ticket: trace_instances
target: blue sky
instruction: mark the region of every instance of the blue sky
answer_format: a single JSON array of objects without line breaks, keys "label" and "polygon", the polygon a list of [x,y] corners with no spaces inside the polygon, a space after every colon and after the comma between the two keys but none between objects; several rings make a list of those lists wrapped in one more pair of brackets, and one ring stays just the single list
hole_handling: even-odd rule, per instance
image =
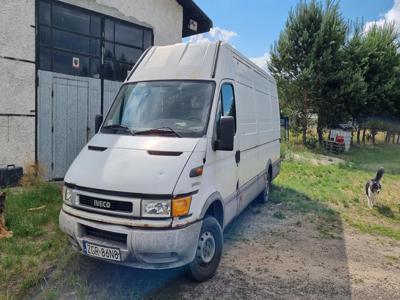
[{"label": "blue sky", "polygon": [[[297,4],[300,0],[194,0],[207,14],[213,20],[215,29],[211,31],[211,34],[204,34],[199,36],[195,36],[190,40],[195,41],[206,39],[214,40],[217,39],[224,39],[232,44],[240,51],[250,58],[265,60],[261,57],[267,57],[269,51],[272,44],[279,36],[280,31],[284,28],[285,23],[289,10]],[[342,0],[340,3],[340,8],[343,15],[346,19],[353,20],[362,20],[367,23],[370,22],[382,22],[386,20],[396,21],[400,30],[400,0]]]}]

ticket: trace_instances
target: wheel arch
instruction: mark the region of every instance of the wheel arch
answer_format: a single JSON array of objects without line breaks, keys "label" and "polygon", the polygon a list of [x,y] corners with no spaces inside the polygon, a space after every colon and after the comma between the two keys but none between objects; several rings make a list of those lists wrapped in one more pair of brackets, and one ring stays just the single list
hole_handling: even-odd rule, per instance
[{"label": "wheel arch", "polygon": [[215,192],[209,196],[204,205],[202,211],[200,215],[200,217],[202,220],[205,216],[210,215],[217,219],[217,220],[221,227],[222,229],[224,226],[224,208],[221,195],[219,192]]}]

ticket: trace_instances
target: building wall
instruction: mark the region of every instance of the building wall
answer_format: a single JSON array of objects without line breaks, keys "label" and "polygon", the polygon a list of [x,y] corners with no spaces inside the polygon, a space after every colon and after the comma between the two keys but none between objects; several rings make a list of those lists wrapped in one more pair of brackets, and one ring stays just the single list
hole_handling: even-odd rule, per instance
[{"label": "building wall", "polygon": [[[0,5],[0,128],[0,164],[6,164],[15,163],[21,165],[33,162],[35,158],[35,118],[31,116],[5,116],[6,114],[35,115],[35,0],[14,0],[5,2]],[[148,27],[153,28],[155,45],[163,45],[175,43],[181,41],[182,24],[183,14],[182,7],[174,0],[62,0],[60,1],[78,6]]]},{"label": "building wall", "polygon": [[[35,151],[35,118],[27,116],[4,116],[4,114],[35,115],[35,67],[34,63],[35,57],[35,1],[29,0],[16,0],[14,1],[4,1],[0,6],[0,111],[0,164],[8,164],[15,163],[23,165],[34,161]],[[26,60],[32,62],[21,61]]]}]

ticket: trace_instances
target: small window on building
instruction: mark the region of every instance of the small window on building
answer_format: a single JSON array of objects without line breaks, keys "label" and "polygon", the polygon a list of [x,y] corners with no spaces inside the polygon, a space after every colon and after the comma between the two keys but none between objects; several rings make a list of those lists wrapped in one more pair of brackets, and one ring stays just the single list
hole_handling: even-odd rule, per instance
[{"label": "small window on building", "polygon": [[150,30],[144,30],[144,43],[143,48],[146,49],[152,46],[153,42],[152,41],[153,37],[152,36],[152,31]]},{"label": "small window on building", "polygon": [[71,9],[60,5],[53,5],[53,26],[59,27],[60,29],[64,29],[72,31],[78,33],[89,35],[90,33],[90,16],[82,12],[75,9]]},{"label": "small window on building", "polygon": [[42,26],[40,32],[39,30],[38,38],[39,36],[39,41],[40,45],[51,46],[51,29],[48,27]]},{"label": "small window on building", "polygon": [[104,25],[104,27],[105,39],[109,41],[114,41],[114,22],[112,20],[108,19],[106,19]]},{"label": "small window on building", "polygon": [[95,57],[100,57],[101,53],[101,41],[99,39],[95,39],[93,37],[90,41],[90,54]]},{"label": "small window on building", "polygon": [[124,81],[126,78],[129,72],[132,68],[133,66],[128,64],[120,63],[116,63],[115,66],[115,77],[114,79],[118,81]]},{"label": "small window on building", "polygon": [[98,16],[91,16],[90,19],[90,35],[93,36],[97,37],[101,37],[101,18]]},{"label": "small window on building", "polygon": [[137,47],[142,48],[143,46],[143,30],[130,26],[124,24],[116,23],[115,26],[115,42],[123,44]]},{"label": "small window on building", "polygon": [[40,47],[39,64],[39,68],[43,70],[50,71],[51,71],[51,49],[42,47]]},{"label": "small window on building", "polygon": [[115,56],[117,60],[123,62],[127,62],[133,64],[136,62],[142,53],[142,50],[137,49],[120,45],[115,45]]},{"label": "small window on building", "polygon": [[50,3],[42,1],[40,1],[39,4],[39,23],[42,24],[50,26],[51,24],[51,16]]},{"label": "small window on building", "polygon": [[89,76],[89,58],[82,56],[77,56],[73,54],[61,51],[53,51],[53,68],[54,72],[62,73],[67,74],[79,76]]},{"label": "small window on building", "polygon": [[100,76],[101,68],[100,61],[101,60],[92,58],[91,60],[90,58],[90,76],[94,78],[100,78]]},{"label": "small window on building", "polygon": [[114,65],[113,61],[109,60],[105,60],[104,67],[104,78],[110,80],[114,80]]},{"label": "small window on building", "polygon": [[113,59],[114,57],[114,44],[109,42],[105,42],[105,46],[104,57],[107,59]]},{"label": "small window on building", "polygon": [[53,32],[53,46],[61,49],[79,53],[88,55],[90,51],[90,49],[89,38],[84,36],[63,31],[54,29]]}]

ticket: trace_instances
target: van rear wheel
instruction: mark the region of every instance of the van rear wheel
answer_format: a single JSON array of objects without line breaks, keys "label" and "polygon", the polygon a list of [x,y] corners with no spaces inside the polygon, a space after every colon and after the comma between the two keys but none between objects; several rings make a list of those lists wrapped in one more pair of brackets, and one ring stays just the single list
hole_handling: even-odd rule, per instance
[{"label": "van rear wheel", "polygon": [[193,279],[200,282],[206,281],[214,276],[216,272],[220,262],[222,256],[223,246],[223,236],[221,227],[217,220],[213,217],[209,216],[203,220],[203,222],[198,241],[195,258],[190,265],[190,273]]}]

